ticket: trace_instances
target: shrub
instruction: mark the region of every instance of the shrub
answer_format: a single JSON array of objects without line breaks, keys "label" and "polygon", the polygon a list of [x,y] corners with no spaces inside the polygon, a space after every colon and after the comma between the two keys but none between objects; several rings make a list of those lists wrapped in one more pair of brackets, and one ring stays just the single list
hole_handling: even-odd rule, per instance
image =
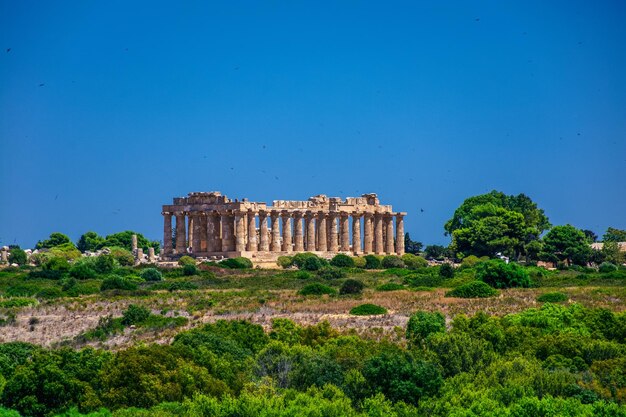
[{"label": "shrub", "polygon": [[331,266],[325,266],[321,268],[320,268],[318,272],[318,276],[324,279],[337,279],[345,277],[346,273],[339,268]]},{"label": "shrub", "polygon": [[298,253],[292,257],[293,264],[296,265],[299,269],[303,269],[305,261],[310,258],[316,258],[318,257],[314,254],[309,252],[305,252],[301,253]]},{"label": "shrub", "polygon": [[110,255],[106,254],[101,254],[103,255],[98,256],[94,264],[95,270],[99,273],[104,274],[112,272],[116,265],[114,257]]},{"label": "shrub", "polygon": [[454,267],[449,263],[445,263],[440,266],[439,271],[439,275],[444,278],[453,278],[455,273]]},{"label": "shrub", "polygon": [[514,263],[510,263],[508,264],[501,260],[496,259],[481,263],[476,268],[476,277],[495,288],[526,287],[531,287],[531,282],[528,273],[524,268]]},{"label": "shrub", "polygon": [[471,298],[485,298],[497,295],[498,291],[491,287],[483,281],[473,281],[466,284],[460,286],[445,294],[448,297]]},{"label": "shrub", "polygon": [[245,257],[237,257],[233,258],[229,258],[224,260],[220,262],[220,266],[233,269],[248,269],[253,267],[252,261]]},{"label": "shrub", "polygon": [[381,285],[376,288],[379,291],[393,291],[406,289],[403,285],[395,283],[386,283]]},{"label": "shrub", "polygon": [[469,268],[473,267],[482,261],[476,256],[474,255],[470,255],[462,259],[461,266],[464,268]]},{"label": "shrub", "polygon": [[318,283],[313,283],[307,285],[301,289],[298,293],[301,295],[317,295],[332,294],[336,294],[336,290],[326,285]]},{"label": "shrub", "polygon": [[109,249],[111,250],[110,255],[122,266],[130,266],[134,265],[135,261],[133,254],[129,251],[123,248],[119,247],[113,247]]},{"label": "shrub", "polygon": [[336,254],[330,261],[330,265],[337,267],[354,267],[354,262],[353,258],[347,255],[343,254]]},{"label": "shrub", "polygon": [[68,260],[74,260],[79,259],[82,255],[80,251],[75,247],[73,243],[67,243],[51,248],[48,253],[51,256],[62,257]]},{"label": "shrub", "polygon": [[185,276],[192,276],[198,274],[198,269],[195,264],[191,265],[189,264],[182,266],[182,274]]},{"label": "shrub", "polygon": [[365,269],[380,269],[381,267],[381,261],[379,257],[375,255],[366,255],[364,258],[366,262]]},{"label": "shrub", "polygon": [[566,294],[559,292],[548,292],[550,293],[545,293],[536,298],[538,302],[547,302],[554,303],[563,302],[568,300],[568,296]]},{"label": "shrub", "polygon": [[158,269],[154,268],[147,268],[142,271],[141,276],[145,281],[161,281],[162,279],[162,275],[161,273]]},{"label": "shrub", "polygon": [[412,287],[436,287],[442,284],[443,280],[441,276],[437,275],[427,274],[415,274],[404,277],[404,279],[407,284]]},{"label": "shrub", "polygon": [[95,278],[97,274],[95,270],[91,265],[86,262],[79,262],[72,266],[69,272],[71,276],[77,279],[91,279]]},{"label": "shrub", "polygon": [[362,257],[355,257],[353,258],[352,258],[354,263],[354,267],[362,269],[364,269],[366,265],[366,260]]},{"label": "shrub", "polygon": [[617,266],[609,262],[603,262],[599,267],[599,272],[603,273],[607,273],[617,271]]},{"label": "shrub", "polygon": [[445,332],[445,318],[440,312],[433,313],[422,311],[416,311],[410,318],[407,325],[406,337],[410,344],[418,345],[424,342],[427,337],[431,334]]},{"label": "shrub", "polygon": [[405,253],[401,258],[404,263],[408,269],[415,270],[415,269],[424,268],[428,266],[428,261],[422,257],[409,253]]},{"label": "shrub", "polygon": [[167,289],[171,292],[181,290],[194,290],[198,288],[199,287],[195,284],[191,282],[178,281],[176,282],[172,282],[167,285]]},{"label": "shrub", "polygon": [[121,323],[125,325],[131,325],[140,323],[148,319],[151,314],[149,310],[143,306],[139,306],[132,304],[123,312]]},{"label": "shrub", "polygon": [[43,266],[43,269],[47,271],[55,271],[66,272],[70,270],[70,265],[66,259],[62,257],[56,257],[56,256],[48,259]]},{"label": "shrub", "polygon": [[304,261],[302,265],[302,269],[310,271],[315,271],[320,270],[323,266],[322,260],[318,257],[314,255],[313,257],[307,257]]},{"label": "shrub", "polygon": [[342,295],[350,295],[361,294],[365,286],[362,282],[354,279],[348,279],[341,285],[339,293]]},{"label": "shrub", "polygon": [[179,266],[192,265],[196,265],[196,260],[190,256],[186,255],[185,255],[180,258],[179,257],[178,264]]},{"label": "shrub", "polygon": [[404,262],[402,260],[399,256],[393,255],[386,255],[382,260],[382,267],[386,269],[393,268],[404,268],[405,266]]},{"label": "shrub", "polygon": [[362,304],[351,309],[349,314],[356,315],[381,315],[387,313],[387,309],[381,306],[373,304]]},{"label": "shrub", "polygon": [[137,285],[129,279],[122,277],[118,275],[111,275],[104,279],[100,288],[101,291],[109,290],[113,289],[128,290],[137,290]]},{"label": "shrub", "polygon": [[300,279],[310,279],[312,275],[309,272],[305,271],[297,271],[294,275],[295,278]]},{"label": "shrub", "polygon": [[279,256],[277,259],[277,265],[283,268],[284,269],[288,268],[293,265],[293,258],[289,256]]},{"label": "shrub", "polygon": [[35,296],[37,297],[35,298],[46,299],[50,299],[62,297],[62,291],[58,288],[54,287],[50,287],[48,288],[44,288],[39,291]]},{"label": "shrub", "polygon": [[20,248],[12,248],[8,258],[9,263],[14,263],[20,265],[25,265],[27,262],[27,257],[28,259],[26,252]]}]

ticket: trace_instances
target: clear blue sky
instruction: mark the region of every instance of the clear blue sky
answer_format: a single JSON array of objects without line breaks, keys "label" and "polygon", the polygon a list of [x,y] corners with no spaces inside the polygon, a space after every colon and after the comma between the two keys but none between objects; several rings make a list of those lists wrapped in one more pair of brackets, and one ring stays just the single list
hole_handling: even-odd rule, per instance
[{"label": "clear blue sky", "polygon": [[164,2],[160,1],[54,2],[0,0],[0,243],[28,246],[58,230],[75,240],[88,229],[103,235],[132,228],[152,239],[162,239],[161,205],[192,191],[219,190],[231,197],[270,202],[274,199],[306,199],[309,195],[353,196],[376,191],[383,202],[407,212],[406,231],[426,244],[447,244],[442,225],[465,198],[495,189],[511,194],[526,193],[545,210],[553,224],[569,223],[601,233],[609,226],[626,228],[626,6],[622,1],[424,2]]}]

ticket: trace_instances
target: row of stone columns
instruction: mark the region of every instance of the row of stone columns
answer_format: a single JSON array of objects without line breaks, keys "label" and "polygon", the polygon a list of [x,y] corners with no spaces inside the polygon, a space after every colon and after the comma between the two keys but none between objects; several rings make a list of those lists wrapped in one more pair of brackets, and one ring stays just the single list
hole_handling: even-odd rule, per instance
[{"label": "row of stone columns", "polygon": [[[305,251],[318,252],[342,252],[388,254],[404,254],[404,234],[403,213],[362,213],[281,211],[274,210],[257,212],[250,211],[206,212],[200,211],[164,213],[164,254],[180,254],[187,253],[187,247],[191,246],[191,253],[236,252],[301,252]],[[172,245],[172,218],[176,219],[175,250]],[[362,217],[364,236],[361,240],[361,221]],[[257,215],[259,219],[258,236],[256,226]],[[352,230],[350,230],[350,217],[352,217]],[[396,225],[394,235],[394,216]],[[292,230],[292,217],[294,225]]]}]

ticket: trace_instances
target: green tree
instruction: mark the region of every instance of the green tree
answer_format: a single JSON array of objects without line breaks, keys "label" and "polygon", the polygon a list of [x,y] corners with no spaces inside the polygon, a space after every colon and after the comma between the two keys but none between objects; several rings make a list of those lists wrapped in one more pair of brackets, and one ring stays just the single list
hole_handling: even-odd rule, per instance
[{"label": "green tree", "polygon": [[530,277],[524,268],[517,264],[513,263],[506,263],[499,259],[495,259],[480,263],[476,267],[476,277],[486,283],[495,288],[528,287],[532,286],[531,285]]},{"label": "green tree", "polygon": [[103,237],[92,231],[89,231],[81,235],[76,245],[77,249],[84,253],[86,251],[95,251],[103,247],[105,240]]},{"label": "green tree", "polygon": [[8,259],[9,263],[14,263],[20,265],[25,265],[27,262],[28,258],[26,252],[20,248],[13,248],[15,249],[11,249]]},{"label": "green tree", "polygon": [[501,252],[516,257],[524,252],[524,245],[538,238],[551,225],[543,212],[530,198],[523,194],[509,196],[495,190],[490,193],[471,197],[465,200],[460,207],[456,209],[454,215],[444,226],[447,235],[452,235],[452,248],[464,255],[473,254],[477,256],[494,256],[497,252]]},{"label": "green tree", "polygon": [[432,313],[424,311],[416,311],[410,318],[407,325],[406,336],[407,341],[412,345],[418,346],[422,345],[429,335],[436,333],[440,333],[445,332],[445,317],[439,312]]},{"label": "green tree", "polygon": [[601,250],[602,259],[617,265],[624,263],[626,257],[626,253],[622,251],[617,241],[605,241]]},{"label": "green tree", "polygon": [[440,260],[445,259],[443,258],[447,256],[448,252],[448,251],[446,247],[441,245],[429,245],[425,247],[424,254],[427,259],[431,259]]},{"label": "green tree", "polygon": [[71,241],[67,235],[58,232],[54,232],[50,234],[49,239],[42,241],[38,241],[35,247],[37,249],[45,249],[50,248],[68,243],[71,243]]},{"label": "green tree", "polygon": [[597,242],[598,238],[598,236],[596,233],[591,230],[588,229],[584,229],[582,230],[586,237],[589,243],[592,243]]},{"label": "green tree", "polygon": [[159,248],[159,243],[156,241],[149,242],[141,233],[139,233],[127,230],[125,231],[109,235],[107,235],[103,244],[102,247],[114,247],[116,246],[121,247],[127,250],[132,250],[132,236],[133,234],[137,235],[137,246],[147,252],[149,247],[154,247],[157,253]]},{"label": "green tree", "polygon": [[423,246],[422,242],[416,241],[411,240],[411,239],[408,232],[406,233],[405,234],[405,252],[411,254],[418,254],[421,250]]},{"label": "green tree", "polygon": [[575,264],[584,266],[589,260],[591,256],[591,249],[585,234],[580,230],[571,225],[554,226],[544,237],[544,251],[557,257],[558,260],[567,262],[568,265]]},{"label": "green tree", "polygon": [[603,241],[606,242],[626,242],[626,230],[621,230],[616,228],[610,227],[609,226],[607,230],[603,236]]}]

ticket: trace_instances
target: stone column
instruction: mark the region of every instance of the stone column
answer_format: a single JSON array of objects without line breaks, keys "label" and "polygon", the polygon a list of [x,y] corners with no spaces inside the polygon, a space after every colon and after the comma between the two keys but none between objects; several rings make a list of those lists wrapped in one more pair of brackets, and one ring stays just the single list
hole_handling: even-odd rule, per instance
[{"label": "stone column", "polygon": [[200,225],[200,229],[199,233],[200,239],[200,252],[207,252],[208,242],[208,217],[206,212],[199,212]]},{"label": "stone column", "polygon": [[375,213],[374,218],[374,250],[376,254],[384,254],[383,239],[383,225],[382,214],[379,213]]},{"label": "stone column", "polygon": [[338,232],[337,225],[338,213],[330,213],[329,217],[330,221],[330,233],[329,246],[328,250],[331,252],[338,252],[339,248],[338,241]]},{"label": "stone column", "polygon": [[316,239],[315,232],[316,234],[315,227],[315,215],[311,212],[307,212],[305,217],[306,229],[306,251],[312,252],[316,250],[316,244],[315,246]]},{"label": "stone column", "polygon": [[187,235],[185,221],[185,212],[175,212],[176,222],[176,247],[175,254],[186,254],[186,241]]},{"label": "stone column", "polygon": [[259,214],[259,241],[260,239],[259,250],[262,251],[269,251],[270,247],[270,242],[268,232],[268,221],[267,212],[261,211]]},{"label": "stone column", "polygon": [[249,251],[257,251],[258,246],[257,242],[256,225],[256,213],[251,210],[247,212],[247,222],[248,240],[246,249]]},{"label": "stone column", "polygon": [[352,238],[352,249],[354,254],[358,254],[361,253],[361,242],[360,223],[360,219],[361,215],[357,213],[353,214]]},{"label": "stone column", "polygon": [[340,250],[344,252],[350,251],[350,240],[349,219],[349,215],[346,213],[341,213],[340,218]]},{"label": "stone column", "polygon": [[395,252],[394,236],[393,223],[393,216],[390,214],[386,216],[385,215],[384,219],[386,230],[385,236],[386,236],[385,246],[385,250],[386,254],[394,254]]},{"label": "stone column", "polygon": [[192,237],[192,253],[196,254],[200,252],[201,250],[200,246],[201,242],[201,232],[200,234],[201,227],[201,223],[199,217],[199,212],[191,212],[190,215],[191,223],[193,230],[191,235]]},{"label": "stone column", "polygon": [[209,212],[207,218],[207,242],[206,249],[209,253],[213,252],[217,252],[221,251],[220,232],[220,219],[215,212]]},{"label": "stone column", "polygon": [[405,213],[396,213],[396,254],[401,257],[405,252],[405,240],[404,223],[403,218]]},{"label": "stone column", "polygon": [[326,233],[327,229],[326,218],[327,214],[321,211],[318,216],[317,229],[317,250],[323,252],[327,251],[327,238]]},{"label": "stone column", "polygon": [[0,261],[4,262],[2,263],[7,263],[8,261],[9,252],[5,250],[1,250],[0,253]]},{"label": "stone column", "polygon": [[294,237],[294,252],[304,252],[304,244],[303,225],[304,221],[302,212],[294,212],[294,224],[295,228]]},{"label": "stone column", "polygon": [[292,232],[291,217],[291,213],[287,212],[288,211],[283,211],[281,215],[282,217],[283,228],[282,251],[287,252],[293,252],[292,241]]},{"label": "stone column", "polygon": [[222,252],[229,252],[234,250],[234,241],[233,218],[231,214],[227,212],[220,213],[221,217],[222,241]]},{"label": "stone column", "polygon": [[238,211],[235,214],[235,240],[236,244],[235,249],[237,252],[241,252],[245,251],[245,227],[244,223],[245,221],[244,216],[245,218],[245,213]]},{"label": "stone column", "polygon": [[131,252],[136,252],[138,248],[137,239],[137,235],[135,234],[134,233],[131,237]]},{"label": "stone column", "polygon": [[272,239],[270,249],[273,252],[280,252],[281,248],[280,243],[280,238],[279,217],[279,213],[276,211],[271,211],[271,221],[272,219],[271,229]]},{"label": "stone column", "polygon": [[163,252],[165,255],[169,255],[173,253],[172,242],[172,214],[168,212],[163,212],[164,219]]},{"label": "stone column", "polygon": [[155,249],[153,247],[149,247],[148,250],[148,258],[150,263],[154,263],[156,259],[155,253]]},{"label": "stone column", "polygon": [[187,231],[186,244],[186,248],[188,249],[192,247],[193,233],[194,229],[193,228],[193,220],[192,213],[188,212],[186,213],[187,217]]},{"label": "stone column", "polygon": [[137,248],[136,251],[136,264],[138,264],[143,263],[144,257],[143,248]]},{"label": "stone column", "polygon": [[370,213],[365,213],[364,218],[364,253],[369,254],[373,253],[373,243],[374,239],[373,234],[373,215]]}]

